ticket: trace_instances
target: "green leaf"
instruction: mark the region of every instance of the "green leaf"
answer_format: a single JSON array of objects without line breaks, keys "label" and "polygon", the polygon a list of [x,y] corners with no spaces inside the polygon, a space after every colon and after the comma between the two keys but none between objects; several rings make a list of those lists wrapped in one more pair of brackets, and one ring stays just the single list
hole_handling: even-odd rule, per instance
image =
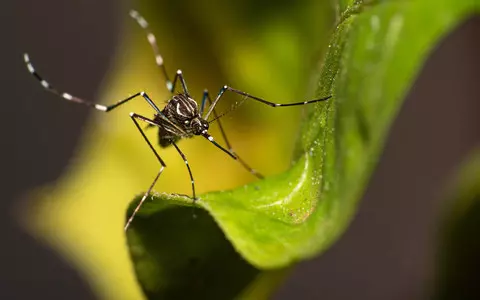
[{"label": "green leaf", "polygon": [[[262,274],[238,255],[232,245],[225,239],[224,235],[207,212],[183,206],[173,205],[167,200],[158,205],[148,202],[142,212],[142,217],[136,220],[135,228],[128,232],[130,249],[139,279],[149,299],[232,299],[242,293],[256,277],[276,281],[283,278],[284,270],[269,271]],[[251,292],[246,291],[246,296],[253,298]],[[272,290],[262,291],[268,295]]]},{"label": "green leaf", "polygon": [[[400,107],[403,99],[427,56],[440,39],[469,15],[479,11],[479,5],[472,1],[411,1],[354,2],[342,0],[339,6],[343,11],[338,18],[319,78],[318,97],[333,95],[331,100],[311,106],[302,124],[291,168],[285,173],[232,190],[201,195],[195,205],[207,211],[215,223],[204,213],[197,209],[197,219],[192,219],[192,208],[175,208],[171,205],[192,206],[191,199],[174,195],[157,195],[140,210],[127,234],[129,246],[139,280],[148,296],[166,295],[172,290],[187,293],[189,288],[210,297],[221,290],[208,290],[207,275],[215,274],[216,286],[224,287],[229,296],[236,294],[258,275],[258,270],[284,268],[296,262],[319,254],[330,246],[346,228],[355,212],[357,205],[379,156],[390,126]],[[242,256],[252,267],[237,257],[233,248]],[[130,206],[129,215],[139,199]],[[228,280],[232,280],[236,283],[227,287]],[[222,235],[234,246],[229,246]]]},{"label": "green leaf", "polygon": [[478,264],[480,252],[480,239],[478,233],[478,228],[480,228],[480,149],[477,149],[466,161],[460,169],[460,171],[456,178],[454,186],[448,195],[449,200],[445,208],[438,259],[439,264],[435,287],[435,299],[478,299],[480,295],[478,288]]}]

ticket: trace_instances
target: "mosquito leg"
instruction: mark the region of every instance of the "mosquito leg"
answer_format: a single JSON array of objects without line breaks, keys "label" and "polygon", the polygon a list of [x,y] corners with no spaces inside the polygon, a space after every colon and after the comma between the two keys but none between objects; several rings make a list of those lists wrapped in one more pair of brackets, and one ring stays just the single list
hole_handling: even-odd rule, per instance
[{"label": "mosquito leg", "polygon": [[[68,93],[63,93],[58,91],[42,77],[38,73],[33,66],[27,53],[24,53],[24,60],[29,72],[37,79],[46,90],[63,98],[66,100],[78,103],[89,106],[101,111],[107,111],[107,107],[103,105],[91,103],[80,98],[74,96]],[[123,100],[127,101],[139,95],[135,95]]]},{"label": "mosquito leg", "polygon": [[46,90],[67,100],[94,108],[100,111],[108,112],[125,103],[141,95],[147,102],[151,106],[159,113],[161,113],[159,109],[148,96],[145,92],[139,92],[133,95],[119,101],[111,105],[105,106],[107,105],[96,104],[85,100],[64,92],[60,92],[57,90],[38,73],[33,66],[30,60],[29,55],[25,53],[24,56],[24,60],[29,71],[41,84]]},{"label": "mosquito leg", "polygon": [[204,112],[205,106],[205,104],[208,98],[210,104],[211,106],[211,101],[208,90],[206,88],[203,93],[201,104],[199,112],[200,117],[201,115],[202,117]]},{"label": "mosquito leg", "polygon": [[177,71],[173,81],[172,87],[170,90],[171,93],[174,93],[177,80],[177,79],[181,79],[180,80],[182,87],[183,90],[186,95],[189,96],[189,95],[185,80],[184,79],[182,71],[180,69],[178,70]]},{"label": "mosquito leg", "polygon": [[160,68],[166,80],[166,86],[168,90],[172,93],[174,93],[177,80],[180,79],[183,90],[186,95],[189,95],[185,80],[184,79],[181,70],[177,70],[173,82],[170,80],[165,67],[163,58],[160,53],[158,47],[156,38],[150,29],[147,21],[135,10],[130,10],[130,16],[137,21],[137,23],[146,31],[148,41],[154,53],[157,66]]},{"label": "mosquito leg", "polygon": [[204,119],[208,120],[209,115],[210,116],[218,102],[223,95],[225,91],[230,91],[267,105],[273,107],[282,107],[302,105],[314,103],[322,101],[326,101],[332,97],[331,95],[326,97],[310,100],[299,102],[284,104],[271,102],[251,95],[247,93],[230,87],[225,85],[220,90],[215,100],[212,105],[210,105],[209,109],[204,118]]},{"label": "mosquito leg", "polygon": [[176,144],[175,142],[172,142],[172,144],[176,149],[182,158],[188,170],[191,181],[192,191],[194,203],[197,199],[196,196],[194,180],[193,175],[191,171],[191,169],[186,157],[184,154]]},{"label": "mosquito leg", "polygon": [[154,34],[150,30],[148,22],[135,10],[131,10],[130,15],[146,32],[148,41],[154,53],[155,57],[155,61],[157,65],[161,70],[165,78],[166,82],[166,86],[169,91],[173,92],[173,85],[169,78],[165,67],[163,58],[160,53]]},{"label": "mosquito leg", "polygon": [[161,166],[159,171],[151,184],[148,189],[145,193],[137,206],[132,214],[129,218],[124,228],[125,232],[127,230],[134,218],[137,213],[148,196],[151,192],[161,174],[166,166],[165,162],[164,162],[155,149],[147,137],[136,119],[142,120],[142,121],[146,122],[151,125],[159,125],[152,120],[142,116],[135,113],[131,113],[130,116],[132,120],[135,124],[137,128],[148,145],[153,152],[159,162]]},{"label": "mosquito leg", "polygon": [[[264,176],[254,169],[249,166],[245,161],[238,156],[232,147],[226,135],[226,133],[215,109],[213,109],[213,113],[214,117],[217,121],[222,136],[228,148],[229,152],[235,155],[238,160],[242,165],[245,169],[255,176],[260,179],[264,178]],[[208,90],[204,90],[201,107],[200,115],[202,115],[204,106],[206,100],[208,100],[209,104],[212,105],[212,101],[209,95],[209,94]]]},{"label": "mosquito leg", "polygon": [[119,101],[111,105],[105,106],[101,105],[104,107],[104,112],[108,112],[131,100],[139,96],[143,97],[146,102],[158,113],[161,114],[161,112],[157,105],[156,105],[146,93],[142,91],[135,94],[125,99]]}]

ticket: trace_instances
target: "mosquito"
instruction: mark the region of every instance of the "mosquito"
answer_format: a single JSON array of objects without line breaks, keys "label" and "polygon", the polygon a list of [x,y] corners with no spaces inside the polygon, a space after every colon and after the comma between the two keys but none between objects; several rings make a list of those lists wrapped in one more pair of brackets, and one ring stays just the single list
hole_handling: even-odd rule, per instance
[{"label": "mosquito", "polygon": [[[151,31],[147,22],[136,10],[131,10],[130,15],[145,32],[148,41],[153,51],[156,63],[165,78],[166,87],[172,96],[161,110],[144,91],[138,92],[111,105],[96,104],[77,97],[68,93],[59,91],[37,73],[27,53],[23,56],[28,70],[40,83],[46,90],[69,101],[88,106],[102,112],[109,112],[133,99],[144,99],[155,111],[152,119],[133,112],[129,114],[136,127],[160,164],[160,168],[157,174],[124,226],[125,231],[129,228],[135,216],[153,189],[157,181],[167,165],[166,164],[145,134],[138,121],[145,122],[148,127],[158,127],[158,143],[162,149],[172,145],[182,158],[186,166],[191,182],[193,203],[197,200],[194,177],[186,156],[177,145],[179,140],[196,136],[201,136],[232,158],[238,161],[245,169],[258,178],[263,179],[262,175],[250,166],[236,154],[229,141],[220,120],[223,115],[218,115],[215,108],[225,92],[229,91],[243,96],[244,100],[249,99],[275,108],[310,104],[330,99],[331,96],[300,102],[284,104],[271,102],[226,85],[220,89],[214,101],[211,100],[208,90],[204,90],[201,102],[199,107],[196,101],[191,97],[181,70],[177,70],[172,82],[168,75],[154,35]],[[219,145],[208,132],[210,123],[217,121],[219,128],[226,147]],[[176,82],[180,82],[182,92],[175,93]],[[212,115],[213,119],[208,121]],[[208,101],[208,108],[205,106]]]}]

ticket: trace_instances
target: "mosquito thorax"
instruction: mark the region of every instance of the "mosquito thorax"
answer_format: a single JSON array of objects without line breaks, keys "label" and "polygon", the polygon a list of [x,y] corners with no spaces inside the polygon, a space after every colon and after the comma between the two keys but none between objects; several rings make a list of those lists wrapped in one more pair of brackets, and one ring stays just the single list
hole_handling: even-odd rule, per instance
[{"label": "mosquito thorax", "polygon": [[195,135],[199,135],[206,134],[209,128],[209,124],[208,121],[205,120],[198,116],[199,117],[197,117],[190,121],[190,125],[192,129],[193,134]]}]

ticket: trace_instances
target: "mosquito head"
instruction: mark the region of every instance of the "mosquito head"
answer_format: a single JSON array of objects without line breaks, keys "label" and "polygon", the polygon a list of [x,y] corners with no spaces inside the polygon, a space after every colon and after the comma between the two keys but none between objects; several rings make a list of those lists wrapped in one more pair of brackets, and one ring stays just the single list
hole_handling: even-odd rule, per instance
[{"label": "mosquito head", "polygon": [[206,133],[208,131],[209,127],[209,123],[205,120],[200,117],[197,117],[191,121],[191,127],[194,135],[201,135]]}]

